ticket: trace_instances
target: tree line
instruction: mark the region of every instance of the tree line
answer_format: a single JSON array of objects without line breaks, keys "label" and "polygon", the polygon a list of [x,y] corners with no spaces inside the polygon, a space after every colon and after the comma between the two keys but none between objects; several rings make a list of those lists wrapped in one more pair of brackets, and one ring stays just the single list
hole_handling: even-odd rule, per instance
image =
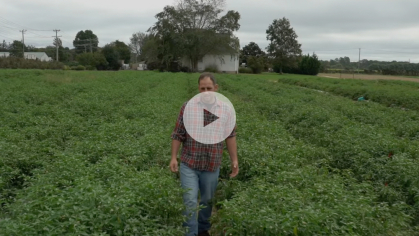
[{"label": "tree line", "polygon": [[[90,30],[79,31],[73,41],[74,48],[63,47],[61,40],[54,40],[52,45],[45,48],[25,47],[20,41],[15,41],[7,47],[0,48],[0,50],[9,51],[11,56],[21,57],[23,46],[25,51],[43,51],[56,61],[56,47],[58,43],[58,59],[70,67],[76,67],[88,69],[107,70],[119,70],[122,62],[127,64],[145,61],[149,69],[157,69],[161,71],[198,71],[198,63],[206,55],[230,55],[234,57],[241,56],[237,59],[243,66],[244,72],[257,73],[272,70],[279,73],[300,73],[317,74],[320,65],[316,55],[302,55],[301,44],[298,43],[297,36],[288,19],[284,18],[276,19],[269,25],[266,31],[266,38],[269,42],[266,52],[261,50],[257,44],[252,42],[240,49],[239,39],[234,35],[240,28],[239,22],[241,17],[239,12],[232,10],[225,12],[225,0],[178,0],[174,5],[166,6],[162,11],[155,15],[156,21],[146,32],[137,32],[133,33],[128,44],[118,40],[111,42],[103,47],[99,47],[99,37]],[[216,64],[213,68],[205,68],[217,71]],[[220,61],[224,60],[220,56]]]},{"label": "tree line", "polygon": [[[21,41],[15,40],[11,43],[4,43],[0,45],[0,57],[2,52],[9,52],[11,57],[7,63],[10,68],[15,68],[16,66],[10,64],[20,64],[31,65],[35,68],[44,68],[45,66],[41,63],[25,63],[24,61],[16,60],[16,58],[23,58],[23,52],[45,52],[53,61],[57,61],[57,43],[58,45],[58,61],[65,65],[65,68],[80,70],[88,69],[89,70],[120,70],[122,62],[129,63],[131,58],[131,51],[128,45],[121,41],[117,40],[105,45],[104,47],[98,47],[99,40],[96,34],[94,34],[92,30],[82,30],[77,33],[73,42],[74,48],[62,47],[62,41],[58,38],[53,40],[52,45],[44,48],[37,48],[31,45],[24,45]],[[3,63],[6,64],[5,59],[3,59]],[[54,69],[57,64],[55,63]]]},{"label": "tree line", "polygon": [[371,60],[364,59],[358,62],[351,62],[350,58],[346,56],[338,58],[332,59],[328,61],[324,60],[321,60],[321,67],[319,71],[329,73],[343,72],[350,73],[358,70],[358,66],[360,71],[360,72],[368,74],[399,75],[414,76],[419,76],[419,63],[402,62],[394,61],[389,62],[385,61]]},{"label": "tree line", "polygon": [[[246,66],[239,69],[240,72],[249,73],[258,73],[271,70],[280,73],[285,72],[317,74],[320,67],[320,64],[316,55],[302,55],[301,45],[297,40],[297,35],[287,18],[275,19],[266,31],[267,39],[270,43],[264,52],[254,41],[240,49],[239,39],[233,34],[240,29],[240,13],[235,11],[229,11],[223,15],[225,0],[204,0],[199,2],[192,0],[180,0],[173,6],[166,6],[163,11],[156,15],[157,22],[145,32],[135,32],[130,39],[130,47],[135,56],[135,61],[146,61],[149,68],[170,71],[196,71],[198,62],[207,54],[218,55],[224,55],[229,54],[233,57],[239,55],[238,61]],[[179,65],[180,58],[186,58],[190,65]],[[206,68],[207,72],[213,68]]]}]

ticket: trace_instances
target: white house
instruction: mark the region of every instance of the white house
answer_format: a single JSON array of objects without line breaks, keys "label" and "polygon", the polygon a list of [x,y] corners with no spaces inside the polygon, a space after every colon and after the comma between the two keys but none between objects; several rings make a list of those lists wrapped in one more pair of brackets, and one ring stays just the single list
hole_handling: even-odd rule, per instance
[{"label": "white house", "polygon": [[5,57],[3,58],[9,57],[10,53],[8,52],[0,52],[0,57]]},{"label": "white house", "polygon": [[48,56],[45,52],[24,52],[24,58],[27,59],[37,59],[41,61],[52,61],[52,58]]},{"label": "white house", "polygon": [[147,70],[147,66],[145,62],[146,61],[143,61],[139,63],[138,64],[137,70]]},{"label": "white house", "polygon": [[[24,52],[24,58],[27,59],[36,59],[42,61],[52,61],[52,58],[48,56],[45,52]],[[10,53],[8,52],[0,52],[0,57],[9,57],[10,55]]]},{"label": "white house", "polygon": [[[224,55],[205,55],[199,62],[198,60],[197,70],[200,72],[204,71],[206,67],[211,67],[216,66],[218,70],[218,71],[222,72],[231,73],[238,73],[239,65],[239,54],[234,55],[226,54]],[[182,66],[186,66],[190,68],[192,68],[192,64],[191,60],[187,58],[183,58],[180,62],[181,62]]]}]

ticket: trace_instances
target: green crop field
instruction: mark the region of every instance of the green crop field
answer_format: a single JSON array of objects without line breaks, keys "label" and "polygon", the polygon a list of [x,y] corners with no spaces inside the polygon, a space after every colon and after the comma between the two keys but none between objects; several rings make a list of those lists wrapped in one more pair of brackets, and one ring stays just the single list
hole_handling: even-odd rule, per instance
[{"label": "green crop field", "polygon": [[[229,157],[225,150],[215,202],[212,235],[419,235],[419,128],[418,85],[406,82],[376,81],[347,81],[306,76],[276,75],[237,75],[217,74],[220,92],[231,100],[235,107],[237,116],[237,135],[240,172],[236,178],[230,179]],[[178,176],[169,171],[171,135],[181,105],[196,94],[198,74],[127,71],[111,72],[81,71],[0,70],[0,235],[182,235],[182,193]],[[365,95],[370,101],[357,102],[356,97]]]}]

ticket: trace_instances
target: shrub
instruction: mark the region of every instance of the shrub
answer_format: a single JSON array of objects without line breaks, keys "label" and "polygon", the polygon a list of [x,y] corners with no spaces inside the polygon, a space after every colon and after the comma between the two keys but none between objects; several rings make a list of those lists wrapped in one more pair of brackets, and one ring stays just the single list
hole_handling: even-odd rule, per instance
[{"label": "shrub", "polygon": [[6,58],[0,58],[0,68],[22,69],[63,69],[64,64],[60,62],[52,61],[47,62],[47,61],[34,60],[30,59],[26,59],[14,57],[10,57]]},{"label": "shrub", "polygon": [[94,66],[88,65],[84,68],[87,70],[96,70],[96,68]]},{"label": "shrub", "polygon": [[150,70],[154,70],[152,71],[160,69],[161,65],[161,63],[157,61],[153,61],[155,62],[148,62],[147,65],[147,69]]},{"label": "shrub", "polygon": [[171,62],[168,69],[169,72],[178,72],[182,71],[179,69],[181,69],[179,63],[177,62]]},{"label": "shrub", "polygon": [[72,66],[71,69],[72,70],[85,70],[86,68],[84,66],[80,65],[76,66]]},{"label": "shrub", "polygon": [[313,75],[317,75],[319,72],[321,64],[316,55],[317,54],[313,54],[311,57],[308,53],[308,55],[303,56],[302,60],[299,63],[299,72],[300,74]]},{"label": "shrub", "polygon": [[255,74],[259,74],[263,71],[264,67],[264,61],[262,57],[257,57],[249,56],[247,60],[248,66]]},{"label": "shrub", "polygon": [[240,67],[239,69],[239,73],[251,73],[249,74],[253,73],[252,69],[250,68],[244,67]]},{"label": "shrub", "polygon": [[102,70],[106,69],[108,65],[108,61],[107,63],[105,56],[103,54],[96,52],[94,53],[84,53],[77,56],[77,62],[86,67],[86,69],[91,70],[97,69]]},{"label": "shrub", "polygon": [[190,71],[189,67],[185,66],[182,66],[180,69],[181,72],[190,72]]},{"label": "shrub", "polygon": [[213,64],[215,65],[209,65],[205,67],[205,70],[206,72],[219,73],[219,71],[217,65]]},{"label": "shrub", "polygon": [[119,60],[120,60],[120,56],[118,52],[114,46],[110,44],[107,44],[106,46],[102,48],[102,52],[101,53],[103,54],[105,58],[108,63],[107,69],[112,70],[118,70],[121,68],[121,64]]}]

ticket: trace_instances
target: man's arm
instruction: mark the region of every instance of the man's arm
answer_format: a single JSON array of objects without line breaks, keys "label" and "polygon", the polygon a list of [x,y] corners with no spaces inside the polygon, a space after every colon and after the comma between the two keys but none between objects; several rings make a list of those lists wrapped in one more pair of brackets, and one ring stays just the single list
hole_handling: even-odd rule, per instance
[{"label": "man's arm", "polygon": [[171,151],[171,157],[170,168],[172,172],[178,172],[178,167],[177,156],[181,143],[181,142],[175,139],[172,140]]},{"label": "man's arm", "polygon": [[231,162],[232,173],[229,175],[232,177],[238,176],[237,175],[239,171],[238,162],[237,152],[237,148],[236,137],[235,136],[226,139],[227,148],[230,156]]},{"label": "man's arm", "polygon": [[176,124],[171,136],[172,140],[171,151],[171,155],[170,168],[172,172],[178,172],[178,168],[177,155],[181,144],[186,138],[186,130],[183,123],[183,114],[186,103],[184,103],[184,104],[181,108]]},{"label": "man's arm", "polygon": [[175,139],[172,140],[171,151],[171,155],[172,159],[177,159],[177,155],[180,148],[181,142]]}]

